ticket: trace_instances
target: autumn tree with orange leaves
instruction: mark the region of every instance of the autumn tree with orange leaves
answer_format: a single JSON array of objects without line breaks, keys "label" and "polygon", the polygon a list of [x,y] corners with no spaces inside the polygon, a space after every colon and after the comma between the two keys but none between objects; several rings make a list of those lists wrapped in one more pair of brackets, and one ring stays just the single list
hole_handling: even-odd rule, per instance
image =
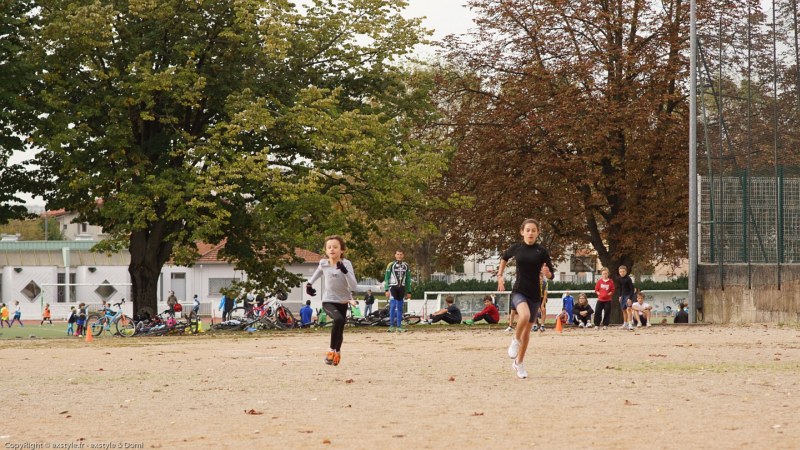
[{"label": "autumn tree with orange leaves", "polygon": [[445,45],[447,60],[453,64],[440,78],[440,97],[456,149],[450,170],[438,188],[443,197],[463,196],[471,200],[463,207],[440,215],[445,252],[492,253],[519,239],[518,228],[524,217],[541,220],[544,243],[556,257],[569,249],[592,248],[614,275],[622,263],[630,268],[655,262],[671,262],[686,254],[688,218],[688,1],[670,0],[659,2],[640,0],[571,1],[563,0],[474,0],[469,3],[478,16],[476,32],[468,39],[451,38]]}]

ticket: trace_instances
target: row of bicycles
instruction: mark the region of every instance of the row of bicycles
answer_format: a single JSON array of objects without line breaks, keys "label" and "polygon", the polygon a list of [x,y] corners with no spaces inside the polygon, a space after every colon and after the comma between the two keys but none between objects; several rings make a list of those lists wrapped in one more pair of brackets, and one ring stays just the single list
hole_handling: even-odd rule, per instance
[{"label": "row of bicycles", "polygon": [[[363,327],[368,327],[372,326],[387,327],[390,325],[389,305],[384,308],[377,310],[366,315],[362,315],[359,308],[348,305],[347,321],[346,326]],[[419,324],[423,319],[421,315],[410,313],[405,313],[401,320],[403,326]],[[318,319],[314,325],[324,327],[331,326],[332,322],[328,320],[324,311],[318,309],[317,314]]]},{"label": "row of bicycles", "polygon": [[198,314],[194,311],[179,317],[176,310],[166,310],[159,314],[153,314],[147,311],[142,311],[134,317],[127,316],[121,308],[126,299],[122,298],[121,302],[113,304],[116,310],[111,308],[94,312],[89,314],[87,323],[91,330],[93,336],[99,336],[105,333],[113,334],[124,337],[130,337],[138,335],[145,336],[161,336],[171,334],[182,334],[186,332],[197,333],[200,327],[200,320]]},{"label": "row of bicycles", "polygon": [[[87,322],[93,336],[99,336],[105,333],[118,335],[123,337],[142,336],[161,336],[175,334],[198,333],[200,329],[200,318],[196,312],[192,311],[187,314],[177,314],[178,309],[166,310],[159,314],[154,314],[148,311],[141,311],[133,317],[128,317],[123,311],[122,306],[125,302],[124,297],[120,302],[112,305],[117,309],[110,308],[90,313]],[[318,310],[316,320],[309,324],[303,325],[287,307],[283,305],[279,298],[273,298],[262,304],[246,304],[235,308],[220,322],[211,327],[216,330],[247,330],[251,331],[275,329],[283,330],[308,327],[327,327],[332,325],[323,310]],[[389,326],[389,306],[366,315],[362,315],[359,308],[348,305],[347,325],[355,327]],[[406,313],[401,320],[404,326],[418,324],[423,320],[421,315]]]},{"label": "row of bicycles", "polygon": [[258,304],[245,302],[243,306],[236,307],[224,316],[223,321],[212,326],[212,329],[221,330],[229,329],[250,330],[261,330],[276,329],[283,330],[295,328],[301,328],[302,324],[288,308],[282,304],[280,297],[276,296],[263,303]]}]

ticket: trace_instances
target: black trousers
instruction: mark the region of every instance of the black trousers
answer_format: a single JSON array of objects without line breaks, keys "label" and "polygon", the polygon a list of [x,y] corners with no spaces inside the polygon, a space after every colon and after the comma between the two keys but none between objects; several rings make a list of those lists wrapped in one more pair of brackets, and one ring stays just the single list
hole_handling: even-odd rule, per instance
[{"label": "black trousers", "polygon": [[450,313],[445,313],[438,315],[431,315],[430,317],[433,323],[439,322],[440,321],[444,321],[449,324],[458,324],[461,322],[460,318],[452,316]]},{"label": "black trousers", "polygon": [[486,322],[490,324],[495,324],[499,322],[495,320],[488,314],[484,314],[474,318],[473,321],[476,322],[481,320],[485,320]]},{"label": "black trousers", "polygon": [[347,305],[346,303],[340,303],[324,302],[322,306],[328,316],[333,322],[331,334],[330,349],[340,352],[343,341],[343,335],[346,321]]},{"label": "black trousers", "polygon": [[598,301],[596,304],[594,322],[595,326],[600,326],[601,318],[604,326],[608,326],[610,322],[611,301],[604,302]]},{"label": "black trousers", "polygon": [[587,316],[581,316],[580,314],[576,314],[573,316],[575,320],[575,324],[582,323],[585,325],[588,324],[591,319],[592,315],[590,314],[585,315]]}]

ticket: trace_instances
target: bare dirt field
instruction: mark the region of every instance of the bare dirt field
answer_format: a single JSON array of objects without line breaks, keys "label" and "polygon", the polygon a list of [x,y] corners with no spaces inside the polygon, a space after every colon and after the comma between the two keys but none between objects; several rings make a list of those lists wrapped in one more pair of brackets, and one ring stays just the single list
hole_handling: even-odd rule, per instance
[{"label": "bare dirt field", "polygon": [[72,340],[0,341],[3,399],[0,405],[0,444],[5,448],[261,448],[518,448],[800,448],[800,331],[797,327],[755,326],[657,326],[639,331],[566,329],[561,335],[551,331],[533,336],[526,364],[530,379],[517,380],[506,351],[510,338],[501,328],[422,326],[403,334],[387,334],[384,329],[346,329],[341,364],[336,368],[322,363],[328,343],[328,330],[262,333],[252,335],[214,334],[167,338],[98,338],[92,343]]}]

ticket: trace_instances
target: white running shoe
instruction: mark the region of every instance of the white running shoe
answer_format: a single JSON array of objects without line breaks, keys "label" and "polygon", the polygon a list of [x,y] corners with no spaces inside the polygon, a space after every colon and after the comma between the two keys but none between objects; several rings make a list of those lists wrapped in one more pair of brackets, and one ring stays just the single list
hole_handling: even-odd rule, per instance
[{"label": "white running shoe", "polygon": [[651,322],[648,322],[646,326],[647,327],[651,327]]},{"label": "white running shoe", "polygon": [[585,327],[583,323],[581,322],[579,322],[578,326],[579,328],[583,328]]},{"label": "white running shoe", "polygon": [[517,377],[521,379],[526,379],[528,376],[528,374],[524,367],[523,363],[517,364],[516,359],[512,364],[512,368],[516,371]]},{"label": "white running shoe", "polygon": [[513,327],[509,326],[504,330],[507,332],[512,332],[514,331]]},{"label": "white running shoe", "polygon": [[594,326],[592,322],[587,322],[586,327],[587,328],[593,328]]},{"label": "white running shoe", "polygon": [[512,340],[510,345],[508,349],[508,354],[509,358],[511,358],[515,359],[518,355],[521,343],[521,342],[514,337],[512,337]]}]

